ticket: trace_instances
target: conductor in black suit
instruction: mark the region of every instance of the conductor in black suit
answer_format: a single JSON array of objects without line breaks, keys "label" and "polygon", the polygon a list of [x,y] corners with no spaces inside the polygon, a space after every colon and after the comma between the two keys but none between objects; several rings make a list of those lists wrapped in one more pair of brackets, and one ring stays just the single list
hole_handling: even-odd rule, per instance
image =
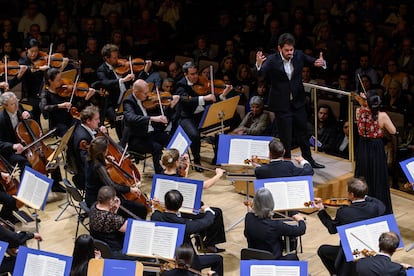
[{"label": "conductor in black suit", "polygon": [[317,67],[326,67],[326,63],[321,54],[318,59],[312,57],[305,54],[299,50],[295,50],[295,40],[293,36],[287,32],[279,36],[277,53],[265,57],[261,51],[258,51],[256,55],[256,68],[271,84],[269,99],[269,109],[275,113],[279,132],[279,136],[286,149],[285,158],[291,158],[292,134],[294,132],[304,158],[309,161],[313,168],[324,168],[324,166],[318,163],[312,158],[307,133],[306,97],[302,80],[302,69],[305,64],[312,64]]},{"label": "conductor in black suit", "polygon": [[[336,213],[336,216],[333,220],[324,208],[322,201],[315,205],[319,209],[318,216],[328,230],[330,234],[337,234],[337,226],[338,226],[360,221],[384,215],[385,211],[385,206],[381,201],[375,198],[367,196],[368,192],[368,187],[364,180],[354,178],[348,181],[348,198],[352,203],[348,206],[344,206],[339,208]],[[340,245],[321,245],[318,250],[318,255],[330,274],[345,275],[355,275],[355,266],[353,262],[346,263],[342,248]]]},{"label": "conductor in black suit", "polygon": [[391,257],[394,253],[398,247],[400,240],[399,236],[394,232],[385,232],[380,235],[379,240],[379,251],[375,256],[371,256],[359,259],[356,265],[357,276],[385,275],[394,276],[399,276],[406,275],[406,268],[413,268],[409,265],[396,263],[391,260]]},{"label": "conductor in black suit", "polygon": [[302,157],[301,156],[292,158],[301,166],[296,166],[290,161],[283,160],[283,158],[285,151],[283,144],[279,139],[275,138],[269,142],[269,150],[271,159],[269,164],[263,165],[255,168],[255,175],[257,179],[275,178],[296,176],[313,175],[314,173],[313,169],[309,162]]}]

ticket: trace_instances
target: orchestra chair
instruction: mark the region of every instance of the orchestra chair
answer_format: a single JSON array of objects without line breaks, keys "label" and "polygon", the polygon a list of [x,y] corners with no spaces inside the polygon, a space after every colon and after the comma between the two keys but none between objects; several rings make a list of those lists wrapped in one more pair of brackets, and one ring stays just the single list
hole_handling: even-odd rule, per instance
[{"label": "orchestra chair", "polygon": [[140,153],[133,151],[128,151],[128,154],[132,156],[136,164],[137,163],[140,161],[143,161],[143,174],[145,171],[145,169],[147,165],[147,159],[152,158],[152,154],[150,153]]},{"label": "orchestra chair", "polygon": [[84,198],[82,194],[73,184],[69,182],[69,180],[65,178],[63,181],[64,185],[63,186],[67,193],[69,194],[68,205],[72,206],[75,210],[77,215],[77,225],[75,234],[75,238],[77,238],[79,230],[79,227],[80,223],[89,233],[89,228],[88,223],[84,222],[89,216],[89,212],[90,212],[89,208],[84,200]]},{"label": "orchestra chair", "polygon": [[257,249],[251,248],[243,248],[241,251],[240,259],[243,260],[274,260],[274,257],[272,253],[268,251],[264,250]]},{"label": "orchestra chair", "polygon": [[107,258],[111,258],[111,251],[109,245],[105,242],[101,240],[97,239],[94,238],[94,244],[95,248],[101,252],[101,256],[103,259]]},{"label": "orchestra chair", "polygon": [[205,245],[203,241],[202,235],[198,233],[195,233],[190,236],[190,237],[193,248],[197,255],[203,254],[207,254],[206,253],[208,250]]}]

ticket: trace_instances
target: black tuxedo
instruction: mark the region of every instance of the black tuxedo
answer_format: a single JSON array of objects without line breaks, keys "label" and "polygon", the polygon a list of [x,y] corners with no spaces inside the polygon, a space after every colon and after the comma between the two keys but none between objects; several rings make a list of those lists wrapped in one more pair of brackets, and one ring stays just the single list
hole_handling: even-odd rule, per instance
[{"label": "black tuxedo", "polygon": [[[205,230],[214,223],[214,215],[209,211],[201,218],[191,220],[183,217],[179,217],[176,213],[162,212],[157,210],[151,215],[151,220],[155,221],[159,221],[172,223],[185,224],[185,234],[184,243],[191,244],[190,235],[201,232]],[[209,267],[218,273],[218,275],[223,275],[223,259],[220,255],[212,254],[210,255],[195,255],[193,261],[192,267],[199,270]]]},{"label": "black tuxedo", "polygon": [[[318,216],[323,224],[324,224],[331,235],[337,233],[337,226],[351,223],[384,215],[385,209],[384,204],[380,201],[378,199],[366,196],[365,200],[354,202],[351,205],[342,207],[338,209],[335,219],[332,219],[326,211],[322,210],[318,212]],[[341,246],[321,245],[318,250],[318,254],[325,266],[331,274],[344,275],[354,275],[355,266],[353,262],[346,263],[342,248]]]},{"label": "black tuxedo", "polygon": [[257,179],[276,178],[283,177],[300,176],[309,175],[313,175],[314,173],[312,166],[308,163],[304,164],[303,168],[296,167],[291,161],[278,160],[270,162],[269,164],[260,166],[255,168],[255,174]]},{"label": "black tuxedo", "polygon": [[378,254],[375,256],[362,258],[357,261],[356,266],[357,276],[385,275],[390,276],[402,276],[406,275],[406,271],[403,266],[399,264],[392,261],[390,257],[382,254]]},{"label": "black tuxedo", "polygon": [[313,64],[316,59],[305,54],[299,50],[295,50],[291,62],[293,69],[290,81],[284,69],[284,63],[279,52],[268,56],[259,71],[259,74],[263,74],[271,84],[269,96],[269,109],[275,112],[278,128],[280,138],[284,145],[286,150],[285,157],[291,158],[292,135],[293,131],[295,132],[303,157],[309,161],[312,161],[312,158],[306,133],[307,131],[306,120],[306,99],[305,92],[302,80],[302,70],[305,64]]},{"label": "black tuxedo", "polygon": [[128,141],[130,150],[140,153],[152,153],[154,168],[156,173],[162,173],[163,169],[160,164],[163,149],[168,143],[170,138],[168,134],[161,130],[157,129],[157,125],[152,125],[154,129],[153,131],[149,132],[150,116],[145,116],[141,108],[140,108],[134,95],[130,93],[123,103],[124,111],[124,119],[125,127],[123,137],[121,141],[121,145],[125,145]]},{"label": "black tuxedo", "polygon": [[[199,105],[199,98],[204,96],[199,96],[187,82],[187,78],[183,77],[181,80],[176,83],[175,88],[175,94],[180,95],[180,100],[176,107],[176,111],[178,115],[179,123],[191,140],[192,142],[191,147],[191,151],[193,155],[195,164],[200,164],[200,148],[201,144],[200,139],[200,135],[198,127],[203,114],[203,111],[196,113],[194,113]],[[204,106],[212,103],[210,102],[205,102]]]}]

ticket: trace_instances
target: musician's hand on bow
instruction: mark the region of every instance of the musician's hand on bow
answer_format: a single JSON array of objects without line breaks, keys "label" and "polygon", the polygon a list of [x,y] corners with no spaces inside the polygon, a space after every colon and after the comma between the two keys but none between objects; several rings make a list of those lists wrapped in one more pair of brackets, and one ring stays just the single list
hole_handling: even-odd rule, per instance
[{"label": "musician's hand on bow", "polygon": [[225,85],[225,88],[222,93],[223,96],[227,96],[229,92],[233,89],[233,86],[231,85]]},{"label": "musician's hand on bow", "polygon": [[224,169],[220,168],[216,168],[215,171],[217,176],[219,177],[223,176],[223,175],[226,171]]},{"label": "musician's hand on bow", "polygon": [[1,178],[8,183],[11,181],[11,175],[9,173],[1,172]]},{"label": "musician's hand on bow", "polygon": [[59,104],[58,103],[58,108],[63,109],[68,109],[68,111],[71,107],[73,105],[69,102],[64,102]]},{"label": "musician's hand on bow", "polygon": [[130,190],[130,192],[136,194],[137,196],[141,196],[141,190],[139,188],[135,187],[131,187]]},{"label": "musician's hand on bow", "polygon": [[304,220],[304,217],[300,214],[296,214],[291,217],[296,221]]},{"label": "musician's hand on bow", "polygon": [[324,209],[323,200],[320,198],[316,197],[315,199],[314,197],[314,202],[313,200],[315,208],[319,208],[317,209],[322,210]]},{"label": "musician's hand on bow", "polygon": [[16,154],[21,154],[23,152],[24,148],[22,144],[18,143],[13,145],[13,150],[16,151]]},{"label": "musician's hand on bow", "polygon": [[178,95],[173,95],[172,98],[172,102],[171,100],[170,107],[173,108],[174,108],[177,103],[179,102],[180,98],[180,96]]},{"label": "musician's hand on bow", "polygon": [[264,55],[262,51],[258,51],[256,54],[256,63],[259,68],[260,68],[267,58]]},{"label": "musician's hand on bow", "polygon": [[8,83],[3,81],[4,82],[0,82],[0,88],[3,88],[4,91],[8,91],[9,90],[9,86]]},{"label": "musician's hand on bow", "polygon": [[29,112],[28,111],[24,111],[21,116],[22,116],[22,119],[29,119],[31,116]]},{"label": "musician's hand on bow", "polygon": [[34,234],[33,232],[34,238],[35,239],[39,241],[42,241],[43,240],[40,234],[35,232]]},{"label": "musician's hand on bow", "polygon": [[102,133],[108,133],[107,128],[104,126],[100,126],[99,129]]},{"label": "musician's hand on bow", "polygon": [[292,159],[296,161],[297,161],[298,165],[299,164],[304,160],[306,160],[301,156],[292,156]]},{"label": "musician's hand on bow", "polygon": [[144,72],[145,71],[147,74],[150,70],[152,65],[152,61],[150,60],[145,60]]},{"label": "musician's hand on bow", "polygon": [[203,96],[205,101],[211,101],[215,102],[216,100],[216,98],[214,94],[210,94]]},{"label": "musician's hand on bow", "polygon": [[150,121],[155,122],[163,123],[164,124],[168,124],[168,120],[166,116],[160,115],[158,116],[152,116],[150,117]]},{"label": "musician's hand on bow", "polygon": [[28,68],[28,66],[26,65],[20,65],[19,72],[18,70],[17,78],[20,79],[26,71]]},{"label": "musician's hand on bow", "polygon": [[129,74],[125,76],[125,77],[121,79],[121,83],[122,82],[124,83],[135,79],[135,75],[132,73]]},{"label": "musician's hand on bow", "polygon": [[85,97],[85,100],[89,100],[96,92],[97,91],[93,88],[89,88],[89,89]]}]

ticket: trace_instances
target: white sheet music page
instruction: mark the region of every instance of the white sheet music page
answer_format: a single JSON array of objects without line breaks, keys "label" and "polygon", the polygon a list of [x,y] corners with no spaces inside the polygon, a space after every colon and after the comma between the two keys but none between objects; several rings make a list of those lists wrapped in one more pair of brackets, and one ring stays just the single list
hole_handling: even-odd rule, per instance
[{"label": "white sheet music page", "polygon": [[249,159],[251,159],[251,155],[249,155],[249,147],[250,149],[249,142],[251,140],[243,139],[231,139],[230,144],[229,155],[229,159],[228,163],[231,164],[244,164],[244,160]]},{"label": "white sheet music page", "polygon": [[165,179],[161,178],[157,178],[156,181],[154,196],[154,198],[156,198],[162,203],[164,203],[164,195],[169,191],[173,189],[177,189],[177,182],[173,180]]},{"label": "white sheet music page", "polygon": [[184,154],[186,152],[184,152],[188,146],[188,144],[184,136],[179,132],[170,147],[171,148],[177,149],[179,151],[180,155]]},{"label": "white sheet music page", "polygon": [[249,159],[253,158],[251,157],[253,156],[257,156],[260,158],[269,158],[269,141],[259,140],[250,140],[250,150],[248,158]]},{"label": "white sheet music page", "polygon": [[178,228],[172,227],[156,226],[153,239],[152,246],[152,254],[155,256],[161,256],[167,258],[173,259],[174,257],[177,240],[178,232]]},{"label": "white sheet music page", "polygon": [[183,202],[182,206],[183,208],[188,209],[192,211],[194,208],[196,193],[197,189],[197,185],[196,184],[186,183],[178,183],[177,189],[183,196]]},{"label": "white sheet music page", "polygon": [[127,254],[134,255],[145,255],[152,256],[152,242],[154,235],[155,227],[155,223],[144,221],[133,220],[132,223],[129,240],[128,245]]},{"label": "white sheet music page", "polygon": [[65,271],[66,262],[57,258],[52,257],[43,255],[39,255],[28,253],[25,265],[23,276],[31,276],[35,275],[40,276],[63,276]]},{"label": "white sheet music page", "polygon": [[17,197],[22,199],[22,200],[31,204],[33,208],[39,210],[42,206],[47,195],[48,190],[49,186],[49,183],[39,178],[34,174],[26,170],[23,178],[20,184],[20,187],[18,192]]},{"label": "white sheet music page", "polygon": [[276,266],[272,265],[251,265],[250,268],[250,275],[253,276],[273,276],[277,275],[276,272]]},{"label": "white sheet music page", "polygon": [[406,165],[406,166],[412,178],[414,178],[414,161],[409,163]]},{"label": "white sheet music page", "polygon": [[264,183],[264,187],[268,189],[271,193],[272,194],[275,206],[274,207],[275,210],[284,210],[288,209],[288,205],[289,199],[288,201],[287,187],[287,183],[282,181],[278,181],[280,182],[272,182]]}]

